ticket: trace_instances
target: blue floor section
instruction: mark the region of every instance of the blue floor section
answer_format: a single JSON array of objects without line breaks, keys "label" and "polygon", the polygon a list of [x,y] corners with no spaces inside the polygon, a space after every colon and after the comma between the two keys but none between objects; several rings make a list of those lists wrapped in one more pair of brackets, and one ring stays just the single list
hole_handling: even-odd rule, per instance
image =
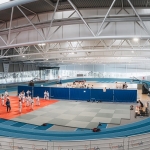
[{"label": "blue floor section", "polygon": [[53,126],[52,124],[48,124],[45,126],[39,126],[34,129],[41,130],[46,130]]},{"label": "blue floor section", "polygon": [[6,119],[0,119],[0,123],[7,121]]},{"label": "blue floor section", "polygon": [[16,124],[10,125],[16,127],[21,127],[27,124],[25,123],[17,122]]},{"label": "blue floor section", "polygon": [[107,126],[107,124],[103,123],[102,124],[98,126],[98,128],[103,129],[105,129]]},{"label": "blue floor section", "polygon": [[[103,123],[102,124],[97,127],[97,128],[101,129],[105,129],[107,126],[107,124]],[[89,129],[77,128],[76,132],[77,131],[92,131]]]},{"label": "blue floor section", "polygon": [[30,129],[45,130],[46,130],[53,126],[52,124],[48,124],[45,126],[39,126],[25,123],[13,121],[10,120],[0,119],[0,123],[4,125],[7,125],[15,127],[23,128]]},{"label": "blue floor section", "polygon": [[38,126],[30,124],[26,124],[20,128],[32,129],[33,129],[37,127],[38,127]]},{"label": "blue floor section", "polygon": [[2,124],[8,125],[12,125],[18,123],[15,121],[7,120],[9,121],[2,122]]}]

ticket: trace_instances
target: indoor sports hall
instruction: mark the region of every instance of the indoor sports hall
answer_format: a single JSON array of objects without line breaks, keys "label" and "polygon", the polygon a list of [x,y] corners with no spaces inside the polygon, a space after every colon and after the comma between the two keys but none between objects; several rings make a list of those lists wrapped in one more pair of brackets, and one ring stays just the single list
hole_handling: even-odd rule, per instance
[{"label": "indoor sports hall", "polygon": [[64,0],[0,0],[0,150],[149,150],[150,126],[150,58],[150,0]]}]

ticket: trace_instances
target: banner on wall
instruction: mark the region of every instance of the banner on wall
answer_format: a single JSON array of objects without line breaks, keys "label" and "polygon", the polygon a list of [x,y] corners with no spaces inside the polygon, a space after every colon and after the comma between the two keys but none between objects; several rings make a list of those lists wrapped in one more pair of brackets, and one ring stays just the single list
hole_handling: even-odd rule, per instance
[{"label": "banner on wall", "polygon": [[8,64],[4,63],[3,64],[3,69],[5,74],[7,74],[9,71],[9,64],[7,63]]}]

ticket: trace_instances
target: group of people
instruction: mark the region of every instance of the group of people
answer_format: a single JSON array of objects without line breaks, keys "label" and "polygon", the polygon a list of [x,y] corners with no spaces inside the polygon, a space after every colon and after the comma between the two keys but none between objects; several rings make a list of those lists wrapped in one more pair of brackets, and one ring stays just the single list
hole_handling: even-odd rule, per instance
[{"label": "group of people", "polygon": [[49,100],[49,92],[45,90],[44,94],[44,98],[45,100]]},{"label": "group of people", "polygon": [[116,81],[116,88],[119,89],[127,89],[128,86],[126,82],[122,84],[123,83],[117,83]]},{"label": "group of people", "polygon": [[[32,111],[34,108],[34,99],[31,95],[31,91],[28,90],[26,93],[26,96],[24,91],[20,92],[18,98],[19,96],[19,110],[20,114],[22,111],[22,107],[23,103],[26,107],[29,107],[30,105]],[[35,105],[36,103],[36,106],[40,106],[40,99],[38,95],[35,99],[36,101]]]},{"label": "group of people", "polygon": [[1,95],[1,105],[4,106],[6,105],[7,109],[7,112],[10,112],[11,110],[10,102],[9,95],[7,91],[5,91],[5,93]]},{"label": "group of people", "polygon": [[74,81],[73,84],[69,84],[69,82],[66,86],[66,87],[71,88],[84,88],[91,89],[89,88],[93,89],[94,88],[93,84],[91,87],[89,83],[87,86],[86,81],[87,80],[82,80],[84,81]]},{"label": "group of people", "polygon": [[[28,90],[26,93],[26,95],[24,91],[20,92],[18,96],[19,100],[18,105],[19,113],[22,113],[23,104],[25,105],[23,106],[29,107],[30,105],[32,111],[34,108],[34,100],[32,96],[31,95],[31,91]],[[11,110],[11,105],[9,96],[7,91],[5,91],[5,93],[1,95],[1,104],[2,106],[6,106],[7,110],[7,112],[10,112]],[[40,106],[40,99],[38,95],[35,99],[36,103],[35,104],[36,106]]]},{"label": "group of people", "polygon": [[144,105],[139,99],[137,102],[138,103],[136,107],[135,108],[135,113],[138,115],[142,115],[144,112],[145,114],[149,112],[146,112],[149,107],[149,103],[147,101]]}]

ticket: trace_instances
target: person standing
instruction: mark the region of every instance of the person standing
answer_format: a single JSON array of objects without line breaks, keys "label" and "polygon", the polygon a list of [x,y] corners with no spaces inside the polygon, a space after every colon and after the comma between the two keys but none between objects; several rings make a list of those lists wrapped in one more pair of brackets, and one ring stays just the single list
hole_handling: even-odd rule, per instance
[{"label": "person standing", "polygon": [[34,105],[34,101],[33,96],[30,101],[31,105],[31,109],[33,110]]},{"label": "person standing", "polygon": [[4,100],[5,98],[3,93],[1,97],[1,102],[3,103],[1,103],[3,107],[4,105]]},{"label": "person standing", "polygon": [[5,96],[6,100],[8,96],[8,93],[6,89],[5,91]]},{"label": "person standing", "polygon": [[8,97],[6,101],[7,112],[10,112],[11,108],[10,101]]},{"label": "person standing", "polygon": [[27,97],[32,93],[28,90],[26,93],[27,95]]},{"label": "person standing", "polygon": [[44,99],[46,99],[47,95],[47,93],[45,89],[44,95]]},{"label": "person standing", "polygon": [[26,99],[26,107],[30,106],[29,105],[29,96],[27,96]]},{"label": "person standing", "polygon": [[46,95],[46,99],[49,100],[49,92],[47,90]]},{"label": "person standing", "polygon": [[19,100],[19,113],[23,112],[22,111],[22,102],[23,101]]},{"label": "person standing", "polygon": [[36,98],[36,105],[39,106],[40,106],[40,100],[38,95]]}]

